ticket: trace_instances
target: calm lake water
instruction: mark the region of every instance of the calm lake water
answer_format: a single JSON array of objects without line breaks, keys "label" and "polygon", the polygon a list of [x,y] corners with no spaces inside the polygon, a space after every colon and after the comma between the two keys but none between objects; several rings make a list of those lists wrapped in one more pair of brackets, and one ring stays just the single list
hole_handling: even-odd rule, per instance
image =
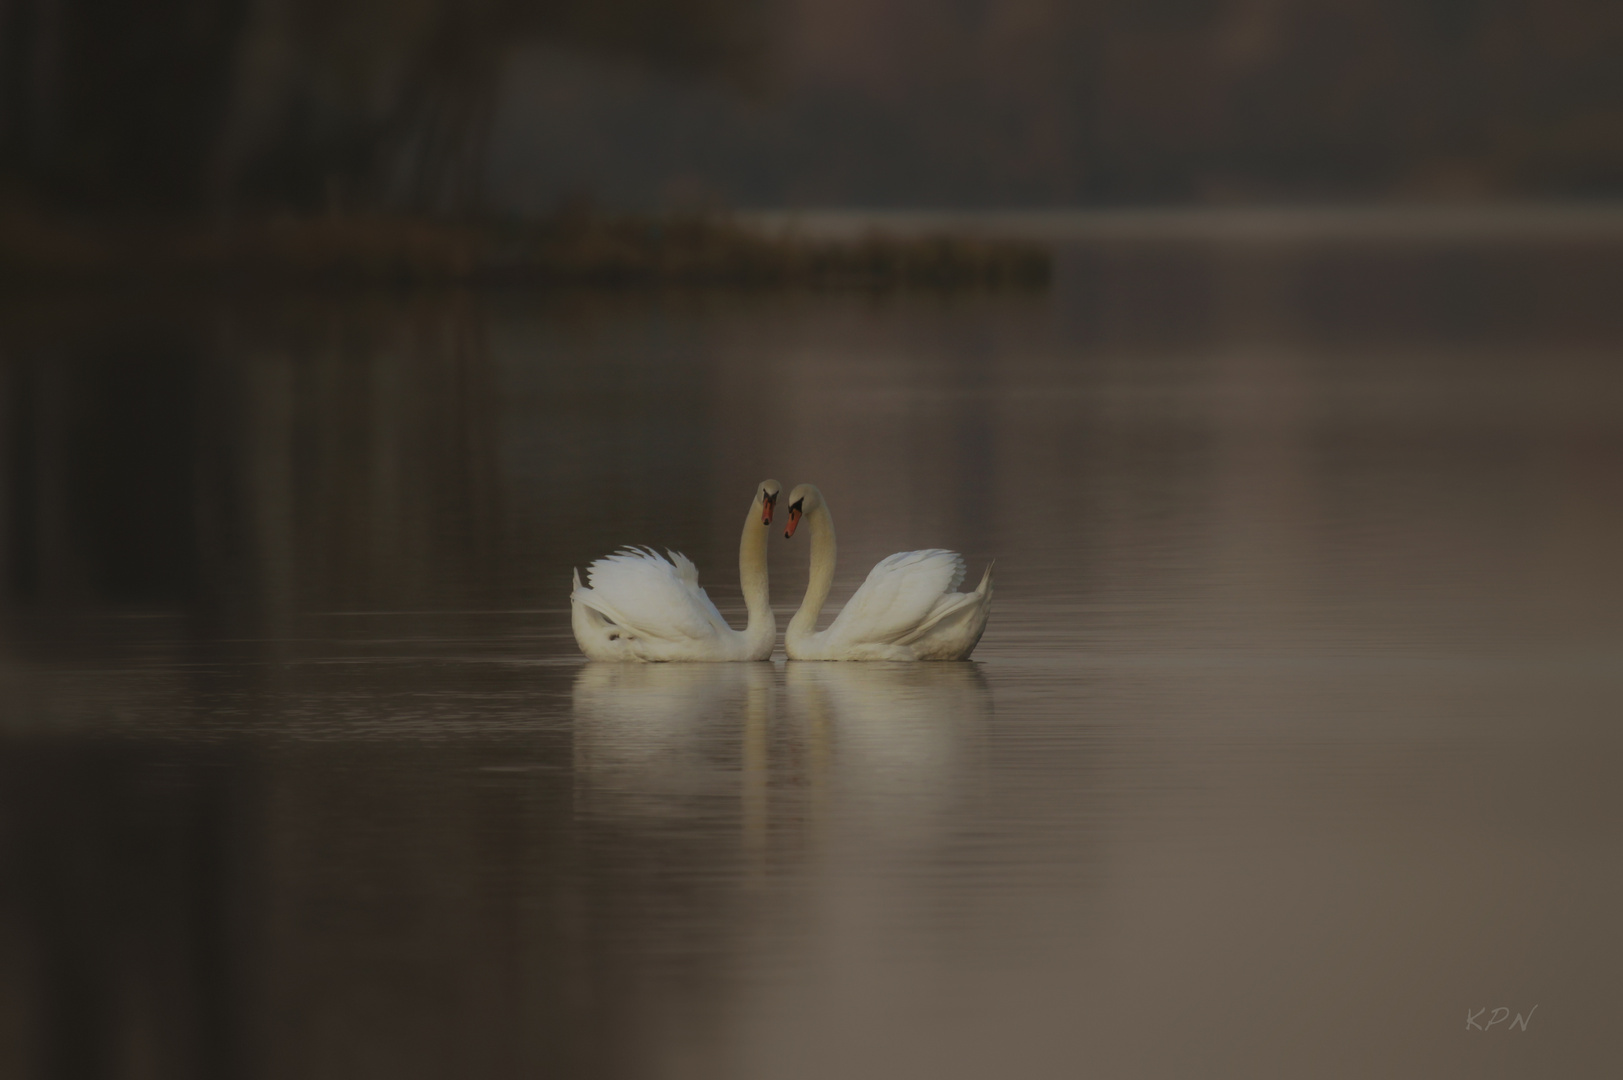
[{"label": "calm lake water", "polygon": [[[33,1078],[862,1078],[1595,1075],[1616,1060],[1623,944],[1623,490],[1623,244],[1513,242],[1361,243],[1105,243],[1067,248],[1047,295],[498,294],[259,300],[169,296],[13,297],[0,328],[0,1076]],[[567,623],[570,569],[629,541],[683,549],[740,626],[736,530],[761,478],[820,484],[841,530],[836,604],[890,551],[941,545],[997,566],[997,603],[972,664],[587,665]],[[784,624],[806,582],[807,545],[772,539],[774,598]]]}]

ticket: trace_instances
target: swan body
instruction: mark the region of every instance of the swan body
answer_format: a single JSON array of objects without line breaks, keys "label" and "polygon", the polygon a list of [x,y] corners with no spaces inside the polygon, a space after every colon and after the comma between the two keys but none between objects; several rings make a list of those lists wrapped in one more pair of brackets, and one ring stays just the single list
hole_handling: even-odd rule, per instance
[{"label": "swan body", "polygon": [[677,661],[752,661],[769,659],[776,640],[776,621],[769,603],[766,539],[780,485],[769,479],[758,486],[740,541],[740,579],[748,611],[748,624],[742,632],[728,625],[699,583],[697,567],[676,551],[661,556],[651,549],[628,547],[590,564],[585,586],[576,570],[571,597],[573,632],[583,653],[592,660],[642,662]]},{"label": "swan body", "polygon": [[934,549],[896,553],[878,563],[828,628],[820,632],[815,627],[833,581],[836,545],[831,515],[817,487],[802,484],[791,493],[787,536],[792,536],[802,516],[807,521],[812,543],[811,573],[804,601],[790,623],[784,641],[789,659],[890,661],[963,660],[969,656],[984,633],[992,597],[992,568],[989,564],[975,592],[957,592],[965,576],[965,560],[956,552]]}]

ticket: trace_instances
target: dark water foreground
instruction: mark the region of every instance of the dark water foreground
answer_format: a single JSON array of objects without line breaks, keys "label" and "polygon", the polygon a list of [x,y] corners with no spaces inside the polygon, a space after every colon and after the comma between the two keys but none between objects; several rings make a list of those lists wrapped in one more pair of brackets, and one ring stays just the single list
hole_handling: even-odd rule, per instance
[{"label": "dark water foreground", "polygon": [[[8,304],[0,336],[0,1076],[56,1078],[1467,1076],[1597,1075],[1616,1062],[1623,905],[1623,560],[1623,248],[1527,243],[1514,246],[1130,246],[1072,250],[1048,297],[433,296],[267,302],[165,296],[31,297]],[[632,540],[687,550],[726,611],[742,610],[732,560],[753,483],[817,481],[841,526],[840,600],[879,556],[934,544],[998,562],[998,605],[974,665],[587,666],[576,657],[564,607],[570,568]],[[785,618],[805,580],[805,546],[773,540],[775,591]]]}]

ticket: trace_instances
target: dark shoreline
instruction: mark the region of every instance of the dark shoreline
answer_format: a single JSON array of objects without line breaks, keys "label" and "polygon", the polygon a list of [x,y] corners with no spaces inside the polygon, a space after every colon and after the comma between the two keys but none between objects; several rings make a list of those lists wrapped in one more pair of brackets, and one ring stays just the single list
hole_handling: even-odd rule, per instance
[{"label": "dark shoreline", "polygon": [[1047,244],[951,232],[909,235],[876,230],[854,237],[816,237],[794,230],[769,230],[720,214],[656,215],[563,214],[543,220],[474,222],[383,215],[267,218],[212,226],[68,222],[16,212],[0,217],[0,286],[140,286],[321,288],[498,285],[856,289],[1042,289],[1051,281],[1052,257]]}]

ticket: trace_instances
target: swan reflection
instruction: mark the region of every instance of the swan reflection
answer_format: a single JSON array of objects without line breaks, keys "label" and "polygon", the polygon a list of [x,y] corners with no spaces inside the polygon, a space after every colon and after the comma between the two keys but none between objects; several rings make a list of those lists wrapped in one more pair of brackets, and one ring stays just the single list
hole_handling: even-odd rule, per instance
[{"label": "swan reflection", "polygon": [[663,825],[704,822],[713,827],[735,817],[745,849],[760,849],[769,835],[823,834],[840,822],[871,836],[900,837],[924,830],[959,796],[958,778],[984,737],[992,711],[990,694],[977,665],[966,663],[793,663],[783,664],[588,664],[574,684],[574,762],[577,811],[621,817],[658,818]]},{"label": "swan reflection", "polygon": [[740,772],[764,776],[766,765],[765,743],[776,676],[772,666],[764,663],[692,663],[650,664],[588,663],[581,671],[574,685],[574,766],[578,807],[629,813],[681,813],[683,803],[698,805],[718,795],[737,792]]},{"label": "swan reflection", "polygon": [[[977,665],[969,663],[804,663],[786,664],[787,713],[806,750],[806,773],[813,791],[812,818],[847,822],[873,835],[898,836],[929,827],[958,796],[957,779],[974,749],[980,745],[992,712],[990,693]],[[838,813],[825,806],[825,797],[838,803]]]}]

